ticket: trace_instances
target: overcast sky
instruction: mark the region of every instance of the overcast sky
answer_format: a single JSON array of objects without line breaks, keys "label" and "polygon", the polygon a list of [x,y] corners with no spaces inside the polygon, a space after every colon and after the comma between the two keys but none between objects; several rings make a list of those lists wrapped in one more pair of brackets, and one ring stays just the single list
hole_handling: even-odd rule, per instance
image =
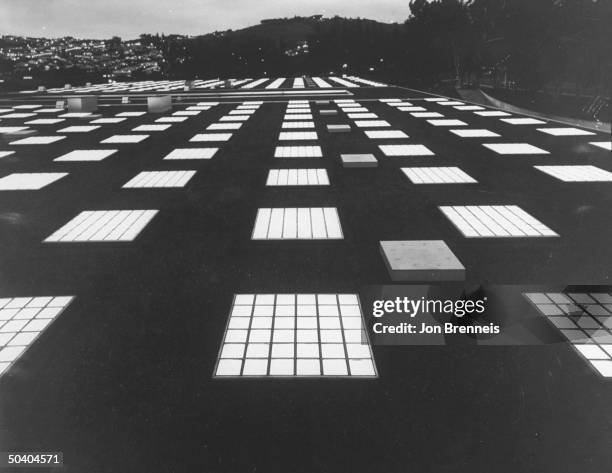
[{"label": "overcast sky", "polygon": [[105,38],[115,35],[128,39],[137,37],[141,32],[158,33],[198,34],[227,29],[236,29],[259,23],[260,19],[318,14],[368,18],[386,22],[402,22],[407,18],[409,11],[409,0],[0,0],[0,34],[55,37],[68,35],[91,38]]}]

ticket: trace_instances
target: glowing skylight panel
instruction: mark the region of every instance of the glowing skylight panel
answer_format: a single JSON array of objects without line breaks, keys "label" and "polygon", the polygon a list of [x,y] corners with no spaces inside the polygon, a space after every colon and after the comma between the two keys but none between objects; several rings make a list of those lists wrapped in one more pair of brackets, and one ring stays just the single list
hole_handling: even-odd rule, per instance
[{"label": "glowing skylight panel", "polygon": [[228,141],[231,137],[233,133],[205,133],[201,134],[196,134],[188,141],[193,142],[211,142]]},{"label": "glowing skylight panel", "polygon": [[66,113],[59,115],[59,117],[66,118],[83,118],[91,116],[93,114],[90,112],[68,112],[70,113]]},{"label": "glowing skylight panel", "polygon": [[314,131],[309,132],[280,132],[279,137],[279,141],[295,141],[314,140],[318,139],[317,133]]},{"label": "glowing skylight panel", "polygon": [[0,149],[0,158],[3,158],[11,155],[14,154],[14,151],[1,151]]},{"label": "glowing skylight panel", "polygon": [[502,118],[501,121],[502,121],[509,124],[516,125],[531,125],[542,124],[547,123],[544,121],[532,118]]},{"label": "glowing skylight panel", "polygon": [[282,129],[313,129],[316,127],[315,126],[314,122],[310,121],[290,121],[288,122],[283,122],[282,125]]},{"label": "glowing skylight panel", "polygon": [[74,150],[53,160],[56,161],[100,161],[110,156],[119,150],[113,149],[106,149],[104,150]]},{"label": "glowing skylight panel", "polygon": [[301,113],[299,114],[286,114],[283,119],[285,121],[294,120],[309,121],[313,120],[313,118],[312,114],[308,113],[308,114]]},{"label": "glowing skylight panel", "polygon": [[270,169],[268,176],[266,186],[326,186],[330,184],[328,175],[326,169]]},{"label": "glowing skylight panel", "polygon": [[397,110],[404,112],[425,112],[426,110],[426,108],[419,106],[405,106],[401,107],[397,107]]},{"label": "glowing skylight panel", "polygon": [[280,146],[275,149],[274,158],[322,158],[322,151],[320,146]]},{"label": "glowing skylight panel", "polygon": [[483,238],[490,237],[494,238],[511,237],[555,237],[559,235],[516,205],[498,205],[488,206],[444,206],[438,207],[460,232],[467,238]]},{"label": "glowing skylight panel", "polygon": [[534,155],[549,154],[549,152],[535,146],[531,145],[527,143],[487,143],[482,145],[490,149],[498,154],[505,155]]},{"label": "glowing skylight panel", "polygon": [[0,191],[13,190],[38,190],[58,180],[67,175],[67,173],[14,173],[1,178],[0,179]]},{"label": "glowing skylight panel", "polygon": [[461,111],[471,111],[484,110],[485,108],[481,106],[473,105],[458,105],[460,106],[456,106],[452,107],[454,108]]},{"label": "glowing skylight panel", "polygon": [[355,123],[356,126],[362,128],[388,127],[392,126],[386,121],[384,120],[356,120]]},{"label": "glowing skylight panel", "polygon": [[489,110],[485,111],[479,111],[473,112],[477,115],[484,117],[498,117],[509,116],[512,114],[503,111],[495,110]]},{"label": "glowing skylight panel", "polygon": [[170,116],[166,117],[161,117],[155,120],[156,123],[178,123],[186,121],[189,117],[173,116]]},{"label": "glowing skylight panel", "polygon": [[612,297],[609,293],[563,292],[565,293],[552,292],[528,293],[523,294],[538,310],[563,336],[577,353],[598,373],[605,378],[612,378],[612,335],[610,331],[612,327]]},{"label": "glowing skylight panel", "polygon": [[172,116],[176,116],[183,117],[181,116],[188,117],[195,116],[199,115],[202,111],[190,110],[185,110],[181,111],[177,111],[172,113]]},{"label": "glowing skylight panel", "polygon": [[601,148],[605,150],[612,151],[612,142],[610,141],[606,141],[602,142],[590,142],[591,145]]},{"label": "glowing skylight panel", "polygon": [[376,378],[377,374],[372,352],[364,325],[359,300],[357,294],[237,294],[234,298],[214,374],[215,378],[228,377],[335,377]]},{"label": "glowing skylight panel", "polygon": [[465,138],[480,138],[499,137],[500,135],[496,133],[486,129],[451,129],[450,132],[460,137]]},{"label": "glowing skylight panel", "polygon": [[237,122],[239,123],[215,123],[210,125],[205,129],[213,131],[218,130],[237,130],[241,128],[242,124],[243,123]]},{"label": "glowing skylight panel", "polygon": [[401,168],[402,172],[406,175],[413,184],[463,184],[476,183],[478,182],[458,167],[411,167],[409,168]]},{"label": "glowing skylight panel", "polygon": [[138,174],[124,185],[123,188],[173,188],[184,187],[197,172],[194,170],[179,170],[177,171],[144,171]]},{"label": "glowing skylight panel", "polygon": [[379,145],[379,147],[386,156],[397,157],[420,156],[432,156],[435,154],[425,146],[418,144],[413,145]]},{"label": "glowing skylight panel", "polygon": [[41,119],[36,119],[24,122],[26,123],[24,124],[33,125],[51,125],[63,122],[66,119],[58,118],[39,118]]},{"label": "glowing skylight panel", "polygon": [[93,131],[100,128],[100,126],[92,125],[88,125],[90,126],[71,126],[58,130],[59,133],[85,133]]},{"label": "glowing skylight panel", "polygon": [[219,119],[220,122],[243,122],[249,120],[250,116],[251,115],[226,115],[228,116],[224,116]]},{"label": "glowing skylight panel", "polygon": [[218,148],[183,148],[181,149],[175,149],[163,158],[165,160],[204,160],[211,159],[215,154],[218,150]]},{"label": "glowing skylight panel", "polygon": [[429,119],[431,120],[427,120],[427,122],[434,126],[467,126],[467,123],[457,119]]},{"label": "glowing skylight panel", "polygon": [[83,211],[65,225],[44,240],[44,242],[124,242],[133,241],[153,218],[159,210],[100,210],[98,211]]},{"label": "glowing skylight panel", "polygon": [[129,111],[125,112],[121,112],[116,114],[115,116],[118,117],[138,117],[142,116],[146,114],[146,112],[142,111]]},{"label": "glowing skylight panel", "polygon": [[114,117],[109,117],[105,118],[99,118],[91,121],[88,123],[95,124],[115,124],[120,123],[126,120],[126,118]]},{"label": "glowing skylight panel", "polygon": [[51,296],[47,297],[26,297],[0,298],[0,375],[7,373],[10,368],[58,316],[66,309],[73,299],[73,296]]},{"label": "glowing skylight panel", "polygon": [[100,143],[107,144],[122,144],[135,143],[139,143],[143,141],[150,136],[146,134],[141,134],[139,135],[114,135],[101,141]]},{"label": "glowing skylight panel", "polygon": [[37,115],[34,113],[9,113],[7,114],[2,115],[2,119],[19,119],[33,117]]},{"label": "glowing skylight panel", "polygon": [[445,116],[444,115],[438,112],[415,112],[410,114],[411,115],[416,118],[442,118]]},{"label": "glowing skylight panel", "polygon": [[320,208],[316,207],[310,208],[259,208],[252,235],[252,240],[301,240],[324,239],[343,239],[342,232],[337,209],[332,207]]},{"label": "glowing skylight panel", "polygon": [[26,126],[0,126],[0,134],[11,134],[19,132],[24,130],[28,130],[30,128]]},{"label": "glowing skylight panel", "polygon": [[45,145],[57,142],[66,138],[65,136],[32,136],[8,143],[11,145]]},{"label": "glowing skylight panel", "polygon": [[537,130],[544,133],[554,136],[580,136],[595,135],[595,133],[586,130],[570,127],[565,128],[538,128]]},{"label": "glowing skylight panel", "polygon": [[348,118],[355,120],[376,119],[380,118],[375,113],[367,112],[359,112],[357,113],[349,113],[347,114]]},{"label": "glowing skylight panel", "polygon": [[168,129],[172,125],[168,124],[144,124],[136,127],[132,129],[132,131],[137,132],[162,131],[164,131]]},{"label": "glowing skylight panel", "polygon": [[407,134],[400,130],[366,130],[365,133],[368,138],[373,139],[395,139],[408,138]]},{"label": "glowing skylight panel", "polygon": [[612,182],[612,173],[591,165],[552,165],[548,166],[535,166],[533,167],[555,178],[564,182]]}]

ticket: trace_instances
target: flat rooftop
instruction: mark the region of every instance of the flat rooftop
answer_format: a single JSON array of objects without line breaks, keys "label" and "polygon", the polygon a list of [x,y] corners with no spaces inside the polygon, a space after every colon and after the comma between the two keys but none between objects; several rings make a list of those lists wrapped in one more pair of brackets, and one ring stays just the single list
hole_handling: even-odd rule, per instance
[{"label": "flat rooftop", "polygon": [[[612,461],[606,436],[611,421],[612,305],[606,297],[550,296],[569,286],[609,284],[612,261],[612,166],[609,135],[558,122],[521,116],[463,101],[356,78],[305,77],[196,82],[186,91],[183,81],[97,85],[7,94],[0,99],[0,442],[4,450],[63,451],[65,464],[73,471],[264,471],[399,471],[434,468],[456,472],[456,451],[474,451],[462,460],[462,470],[481,471],[495,459],[506,458],[495,471],[604,472]],[[560,315],[567,304],[599,308],[578,324],[569,316],[545,326],[567,343],[502,346],[463,343],[440,346],[376,346],[360,339],[369,311],[362,294],[368,287],[394,284],[380,250],[380,241],[443,241],[465,268],[465,286],[515,285],[525,304],[545,318]],[[63,108],[71,97],[97,95],[97,111],[73,112]],[[172,95],[172,110],[148,113],[147,96]],[[373,155],[377,167],[344,167],[341,155]],[[349,125],[350,131],[331,133],[327,125]]]}]

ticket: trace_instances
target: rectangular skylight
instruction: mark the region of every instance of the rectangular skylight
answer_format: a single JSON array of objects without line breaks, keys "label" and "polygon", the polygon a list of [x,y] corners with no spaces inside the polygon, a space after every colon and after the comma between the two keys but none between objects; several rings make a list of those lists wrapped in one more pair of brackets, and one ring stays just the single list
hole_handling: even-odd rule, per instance
[{"label": "rectangular skylight", "polygon": [[590,142],[591,145],[601,148],[605,150],[612,151],[612,142],[610,141],[605,141],[601,142]]},{"label": "rectangular skylight", "polygon": [[312,114],[287,114],[283,117],[283,121],[294,120],[299,120],[304,121],[313,120],[313,118]]},{"label": "rectangular skylight", "polygon": [[547,123],[544,121],[532,118],[502,118],[500,120],[506,123],[514,125],[529,125],[542,124]]},{"label": "rectangular skylight", "polygon": [[509,116],[512,114],[503,111],[495,110],[488,110],[486,111],[479,111],[473,112],[477,115],[485,117],[496,117],[505,116]]},{"label": "rectangular skylight", "polygon": [[252,235],[252,240],[291,240],[332,239],[342,239],[343,237],[337,209],[332,207],[322,208],[259,208]]},{"label": "rectangular skylight", "polygon": [[439,106],[440,105],[449,106],[453,106],[464,105],[464,103],[459,101],[438,101]]},{"label": "rectangular skylight", "polygon": [[280,146],[275,149],[274,158],[318,158],[322,157],[322,151],[320,146]]},{"label": "rectangular skylight", "polygon": [[530,155],[549,154],[549,152],[527,143],[487,143],[482,145],[499,154],[504,155]]},{"label": "rectangular skylight", "polygon": [[48,297],[26,297],[0,298],[0,376],[8,370],[57,317],[66,309],[73,299],[73,296],[50,296]]},{"label": "rectangular skylight", "polygon": [[59,117],[66,118],[83,118],[91,116],[93,114],[90,112],[68,112],[70,113],[66,113],[59,115]]},{"label": "rectangular skylight", "polygon": [[44,240],[46,242],[123,242],[134,240],[138,235],[153,218],[159,210],[101,210],[99,211],[83,211],[62,227]]},{"label": "rectangular skylight", "polygon": [[283,122],[282,125],[282,129],[311,129],[315,128],[315,126],[314,122],[310,121],[290,121],[288,122]]},{"label": "rectangular skylight", "polygon": [[62,140],[66,138],[65,136],[32,136],[8,143],[11,145],[44,145],[53,143]]},{"label": "rectangular skylight", "polygon": [[230,377],[331,377],[376,378],[377,374],[372,352],[363,322],[361,309],[357,294],[236,294],[233,302],[214,373],[215,378]]},{"label": "rectangular skylight", "polygon": [[407,134],[400,130],[366,130],[365,133],[368,138],[373,139],[395,139],[408,138]]},{"label": "rectangular skylight", "polygon": [[39,108],[42,108],[42,105],[36,104],[26,104],[22,105],[17,105],[13,107],[14,109],[27,110],[31,110]]},{"label": "rectangular skylight", "polygon": [[595,133],[586,130],[570,127],[568,128],[538,128],[537,130],[544,133],[554,136],[580,136],[595,135]]},{"label": "rectangular skylight", "polygon": [[27,130],[30,128],[26,126],[0,126],[0,134],[11,134],[16,133],[20,131]]},{"label": "rectangular skylight", "polygon": [[218,148],[182,148],[180,149],[175,149],[163,158],[165,160],[202,160],[211,159],[215,154],[218,150]]},{"label": "rectangular skylight", "polygon": [[3,158],[8,156],[14,154],[14,151],[1,151],[0,149],[0,158]]},{"label": "rectangular skylight", "polygon": [[7,190],[38,190],[58,180],[67,175],[67,173],[14,173],[7,176],[0,178],[0,191]]},{"label": "rectangular skylight", "polygon": [[413,184],[453,184],[476,183],[478,182],[458,167],[411,167],[409,168],[401,168],[402,172],[408,177]]},{"label": "rectangular skylight", "polygon": [[416,118],[445,118],[443,117],[445,116],[440,113],[436,112],[416,112],[409,114]]},{"label": "rectangular skylight", "polygon": [[129,112],[124,112],[118,113],[114,116],[118,117],[137,117],[142,116],[146,114],[146,112],[142,111],[127,111]]},{"label": "rectangular skylight", "polygon": [[362,128],[387,127],[391,126],[390,125],[387,121],[383,120],[358,120],[354,122],[356,126]]},{"label": "rectangular skylight", "polygon": [[426,110],[426,108],[419,106],[411,106],[407,107],[397,107],[397,110],[404,112],[425,112]]},{"label": "rectangular skylight", "polygon": [[464,122],[460,120],[454,119],[429,119],[431,120],[427,120],[427,122],[434,126],[467,126],[467,123]]},{"label": "rectangular skylight", "polygon": [[40,119],[36,119],[24,122],[26,123],[24,124],[35,125],[51,125],[63,122],[66,119],[58,118],[52,118],[44,119],[46,118],[42,118]]},{"label": "rectangular skylight", "polygon": [[110,149],[106,150],[74,150],[53,160],[55,161],[100,161],[104,159],[117,152],[117,149]]},{"label": "rectangular skylight", "polygon": [[475,105],[462,105],[458,106],[454,106],[455,109],[463,111],[469,111],[484,110],[484,107]]},{"label": "rectangular skylight", "polygon": [[447,102],[448,100],[448,98],[440,97],[429,97],[424,99],[424,100],[430,102]]},{"label": "rectangular skylight", "polygon": [[212,131],[217,130],[237,130],[242,127],[242,123],[215,123],[210,125],[205,129],[210,130]]},{"label": "rectangular skylight", "polygon": [[358,120],[371,119],[376,119],[380,118],[374,113],[368,112],[360,112],[356,113],[349,113],[347,114],[348,118],[355,120],[360,119]]},{"label": "rectangular skylight", "polygon": [[231,137],[233,133],[205,133],[201,134],[196,134],[188,141],[193,142],[211,142],[228,141]]},{"label": "rectangular skylight", "polygon": [[268,176],[266,186],[326,186],[330,184],[327,172],[325,169],[301,169],[293,168],[291,169],[270,169]]},{"label": "rectangular skylight", "polygon": [[479,137],[483,138],[494,137],[499,137],[500,135],[496,133],[486,129],[451,129],[453,130],[448,130],[458,136],[465,138],[475,138]]},{"label": "rectangular skylight", "polygon": [[136,127],[132,129],[132,131],[137,132],[159,131],[164,131],[171,127],[171,125],[169,124],[144,124]]},{"label": "rectangular skylight", "polygon": [[184,187],[197,172],[194,170],[178,170],[176,171],[144,171],[138,174],[124,185],[123,188],[171,188]]},{"label": "rectangular skylight", "polygon": [[570,343],[573,349],[593,367],[595,371],[605,378],[612,378],[612,336],[609,331],[612,327],[612,296],[608,293],[583,293],[579,292],[573,293],[543,292],[539,293],[524,293],[524,295],[538,310]]},{"label": "rectangular skylight", "polygon": [[126,120],[126,118],[122,118],[118,117],[116,118],[110,117],[106,117],[108,118],[101,118],[93,120],[88,123],[93,124],[114,124],[122,122]]},{"label": "rectangular skylight", "polygon": [[155,120],[156,123],[178,123],[186,121],[189,118],[185,116],[169,116],[165,117],[161,117]]},{"label": "rectangular skylight", "polygon": [[279,136],[279,140],[283,141],[306,140],[317,140],[318,138],[317,134],[314,130],[310,132],[280,132]]},{"label": "rectangular skylight", "polygon": [[243,122],[249,120],[250,116],[251,115],[226,115],[228,116],[224,116],[219,119],[220,122]]},{"label": "rectangular skylight", "polygon": [[85,133],[93,131],[100,128],[100,126],[92,125],[88,126],[71,126],[58,130],[58,133]]},{"label": "rectangular skylight", "polygon": [[559,235],[516,205],[474,206],[444,206],[438,207],[462,234],[468,238],[497,237],[555,237]]},{"label": "rectangular skylight", "polygon": [[533,166],[537,169],[564,182],[608,182],[612,181],[612,173],[591,165],[553,165],[549,166]]},{"label": "rectangular skylight", "polygon": [[387,156],[401,157],[406,156],[432,156],[435,154],[425,146],[418,144],[413,145],[379,145],[379,147],[383,153]]},{"label": "rectangular skylight", "polygon": [[200,115],[201,111],[191,110],[184,110],[182,111],[177,111],[172,113],[172,116],[185,116],[187,117]]},{"label": "rectangular skylight", "polygon": [[37,115],[34,113],[8,113],[10,114],[6,114],[2,115],[2,119],[19,119],[33,117]]},{"label": "rectangular skylight", "polygon": [[119,144],[124,143],[138,143],[143,141],[150,136],[142,133],[141,135],[114,135],[101,141],[100,143],[107,144],[111,144],[115,143]]}]

